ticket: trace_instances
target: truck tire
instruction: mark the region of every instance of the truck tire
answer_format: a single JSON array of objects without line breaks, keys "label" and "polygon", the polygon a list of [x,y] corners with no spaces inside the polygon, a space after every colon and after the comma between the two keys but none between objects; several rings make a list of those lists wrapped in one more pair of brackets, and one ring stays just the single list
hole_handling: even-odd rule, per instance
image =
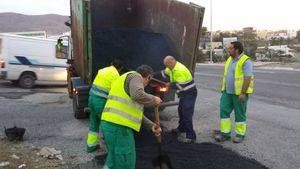
[{"label": "truck tire", "polygon": [[[67,80],[68,84],[67,88],[68,90],[68,95],[71,100],[73,97],[73,87],[72,83],[70,79]],[[71,88],[71,89],[70,90],[70,88]]]},{"label": "truck tire", "polygon": [[77,95],[73,95],[73,109],[74,117],[77,119],[82,119],[87,118],[87,114],[84,112],[84,108],[79,108],[77,104]]},{"label": "truck tire", "polygon": [[73,93],[72,92],[68,92],[68,95],[71,100],[73,97]]},{"label": "truck tire", "polygon": [[30,88],[33,88],[35,84],[35,77],[31,74],[25,73],[27,74],[24,74],[20,77],[19,82],[19,86],[23,88],[28,88],[26,89]]},{"label": "truck tire", "polygon": [[68,87],[68,95],[70,99],[73,99],[73,94],[74,96],[73,91],[73,85],[71,91],[70,91]]}]

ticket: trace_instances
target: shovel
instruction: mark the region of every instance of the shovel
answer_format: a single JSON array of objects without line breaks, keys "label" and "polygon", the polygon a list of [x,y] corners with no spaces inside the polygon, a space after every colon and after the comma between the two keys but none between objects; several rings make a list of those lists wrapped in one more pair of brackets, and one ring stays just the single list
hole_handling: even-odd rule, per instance
[{"label": "shovel", "polygon": [[[158,137],[157,135],[156,138],[158,142],[158,150],[159,154],[152,162],[154,169],[173,169],[171,163],[169,156],[165,153],[163,152],[162,147],[162,138],[161,133]],[[159,110],[157,105],[156,107],[155,105],[155,120],[157,125],[160,126]]]}]

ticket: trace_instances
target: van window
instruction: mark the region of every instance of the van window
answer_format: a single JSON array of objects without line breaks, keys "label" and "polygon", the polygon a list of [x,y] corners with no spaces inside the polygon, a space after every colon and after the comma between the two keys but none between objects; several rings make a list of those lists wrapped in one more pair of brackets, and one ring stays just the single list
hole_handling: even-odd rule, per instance
[{"label": "van window", "polygon": [[56,48],[55,46],[56,50],[56,58],[61,59],[67,59],[68,57],[68,46],[66,46],[62,44],[56,44]]}]

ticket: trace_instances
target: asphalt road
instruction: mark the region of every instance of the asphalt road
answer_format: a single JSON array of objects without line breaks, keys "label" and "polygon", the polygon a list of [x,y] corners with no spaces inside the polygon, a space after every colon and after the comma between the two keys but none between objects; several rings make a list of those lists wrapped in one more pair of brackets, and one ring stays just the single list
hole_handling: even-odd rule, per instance
[{"label": "asphalt road", "polygon": [[[234,144],[230,141],[220,144],[242,155],[256,160],[270,168],[279,169],[296,169],[300,168],[300,95],[300,71],[269,70],[261,68],[255,68],[255,93],[250,98],[248,108],[248,116],[249,128],[246,140],[240,144]],[[65,86],[39,86],[35,89],[29,90],[20,89],[9,82],[4,81],[0,81],[0,135],[4,135],[3,130],[4,126],[11,127],[15,125],[27,128],[24,140],[24,144],[40,147],[47,146],[62,150],[64,159],[69,159],[67,162],[79,164],[84,168],[93,168],[93,157],[100,153],[92,154],[85,153],[85,145],[87,130],[87,120],[76,120],[72,114],[72,102],[67,95],[67,91]],[[218,128],[219,104],[222,67],[216,66],[198,65],[195,74],[195,78],[198,88],[198,95],[194,118],[194,127],[197,133],[197,142],[215,142],[211,137],[211,131]],[[176,127],[178,119],[176,107],[172,107],[166,109],[161,116],[163,125],[170,129]]]},{"label": "asphalt road", "polygon": [[[255,92],[253,96],[256,99],[272,104],[296,109],[300,110],[300,71],[278,70],[266,69],[257,67],[254,68],[255,78]],[[195,72],[196,79],[200,88],[205,89],[213,90],[215,91],[220,90],[221,83],[220,83],[222,76],[223,71],[223,67],[219,66],[203,65],[199,65],[196,69],[196,74]]]},{"label": "asphalt road", "polygon": [[[288,169],[296,169],[300,168],[300,122],[300,71],[294,71],[264,69],[264,67],[254,67],[255,83],[255,93],[250,96],[248,107],[249,127],[247,139],[241,144],[236,145],[229,142],[222,143],[225,147],[229,147],[245,156],[256,159],[271,168]],[[219,104],[221,80],[223,70],[223,66],[198,65],[195,74],[195,78],[199,91],[199,96],[197,101],[198,107],[196,110],[195,121],[199,136],[199,141],[209,141],[209,131],[213,128],[218,128],[218,122]]]}]

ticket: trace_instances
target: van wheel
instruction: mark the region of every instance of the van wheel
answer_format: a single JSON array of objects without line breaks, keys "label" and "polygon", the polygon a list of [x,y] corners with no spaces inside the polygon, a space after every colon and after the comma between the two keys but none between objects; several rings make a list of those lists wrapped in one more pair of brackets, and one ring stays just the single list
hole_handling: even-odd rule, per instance
[{"label": "van wheel", "polygon": [[20,87],[25,88],[33,88],[35,84],[35,77],[33,75],[29,74],[25,74],[21,76],[19,80],[19,83]]}]

